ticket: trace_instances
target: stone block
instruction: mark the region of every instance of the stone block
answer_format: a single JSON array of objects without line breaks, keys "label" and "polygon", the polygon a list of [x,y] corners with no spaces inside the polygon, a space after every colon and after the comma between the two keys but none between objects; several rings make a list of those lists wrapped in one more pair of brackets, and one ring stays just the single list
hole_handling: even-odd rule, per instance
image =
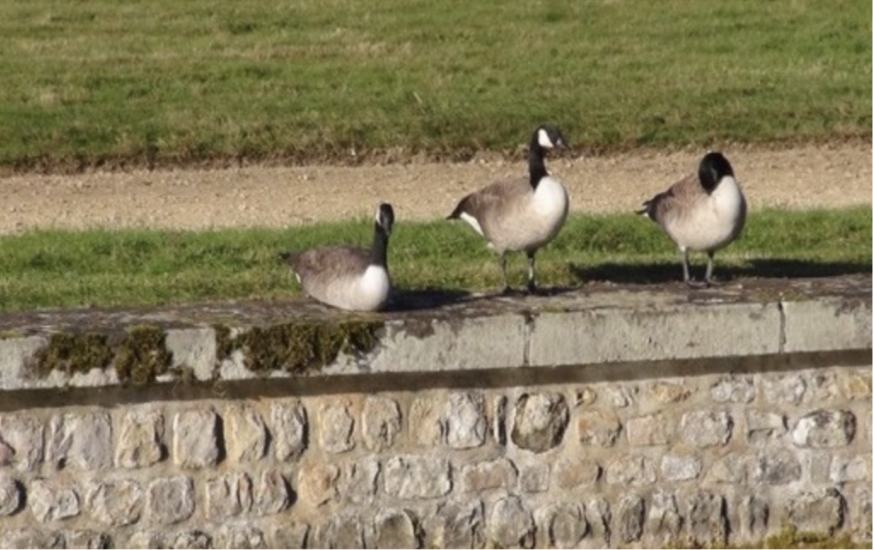
[{"label": "stone block", "polygon": [[70,549],[78,548],[85,549],[108,549],[113,547],[113,541],[111,535],[108,533],[89,530],[81,530],[77,529],[64,532],[65,548]]},{"label": "stone block", "polygon": [[378,491],[377,480],[382,467],[379,460],[371,457],[363,457],[346,465],[342,474],[340,494],[348,501],[357,504],[372,502]]},{"label": "stone block", "polygon": [[431,548],[483,548],[485,544],[484,505],[482,501],[474,498],[466,498],[461,501],[452,500],[439,504],[435,513],[432,517],[426,519],[424,530],[428,539],[426,547]]},{"label": "stone block", "polygon": [[803,399],[807,388],[807,384],[801,376],[797,374],[788,374],[784,375],[763,375],[764,396],[767,403],[774,405],[798,405]]},{"label": "stone block", "polygon": [[188,328],[186,329],[170,329],[166,331],[165,346],[172,355],[172,367],[190,369],[196,379],[200,381],[213,381],[217,359],[216,331],[211,328]]},{"label": "stone block", "polygon": [[646,519],[646,530],[651,547],[666,547],[678,542],[683,523],[683,519],[680,513],[674,493],[656,490],[652,496]]},{"label": "stone block", "polygon": [[219,418],[212,409],[194,409],[175,414],[174,420],[174,437],[173,452],[175,464],[181,468],[190,469],[196,469],[214,466],[218,463],[221,452],[219,446]]},{"label": "stone block", "polygon": [[625,431],[627,438],[629,444],[633,446],[647,446],[668,445],[672,440],[674,428],[673,422],[665,415],[661,413],[653,414],[627,419],[625,426]]},{"label": "stone block", "polygon": [[299,459],[306,449],[308,426],[306,410],[298,399],[282,400],[274,402],[271,407],[271,416],[273,445],[276,458],[281,461],[294,461]]},{"label": "stone block", "polygon": [[807,414],[798,419],[793,428],[791,434],[792,441],[800,447],[821,448],[831,448],[849,445],[853,440],[856,430],[856,417],[851,411],[831,409],[827,410],[820,409]]},{"label": "stone block", "polygon": [[224,419],[224,433],[228,459],[235,463],[252,463],[261,459],[266,455],[268,433],[264,422],[260,414],[251,406],[247,404],[230,406],[225,410]]},{"label": "stone block", "polygon": [[638,541],[642,537],[645,520],[645,502],[641,496],[634,494],[626,494],[620,498],[617,508],[616,515],[615,535],[622,544],[630,544]]},{"label": "stone block", "polygon": [[609,463],[606,468],[606,481],[608,485],[642,486],[649,485],[655,482],[656,478],[656,468],[653,462],[649,457],[638,455],[627,455],[618,457]]},{"label": "stone block", "polygon": [[702,464],[701,459],[695,456],[666,454],[662,458],[660,465],[662,478],[667,481],[675,482],[680,481],[686,481],[699,478],[702,468]]},{"label": "stone block", "polygon": [[223,524],[215,531],[211,547],[216,548],[251,549],[261,549],[268,548],[265,536],[262,530],[253,526],[243,525],[233,525]]},{"label": "stone block", "polygon": [[747,440],[750,444],[759,445],[774,441],[780,439],[787,431],[785,416],[776,412],[747,409],[746,414]]},{"label": "stone block", "polygon": [[603,546],[611,547],[611,528],[612,516],[609,503],[605,498],[599,497],[594,497],[587,502],[585,508],[585,517],[588,524],[590,533],[596,543],[603,543]]},{"label": "stone block", "polygon": [[159,462],[164,458],[165,450],[163,439],[164,435],[164,415],[158,410],[138,409],[126,413],[122,419],[118,442],[116,449],[115,462],[118,467],[131,469],[148,467]]},{"label": "stone block", "polygon": [[750,478],[753,483],[775,486],[784,485],[798,481],[801,477],[802,469],[797,453],[790,449],[770,449],[761,453],[752,461]]},{"label": "stone block", "polygon": [[743,485],[747,483],[748,479],[748,471],[751,467],[750,465],[755,459],[749,456],[737,453],[728,453],[714,461],[707,474],[707,480],[714,483],[732,485]]},{"label": "stone block", "polygon": [[670,382],[656,381],[649,385],[649,393],[657,402],[665,404],[682,402],[689,398],[693,390],[685,383],[674,383]]},{"label": "stone block", "polygon": [[488,539],[499,548],[531,548],[535,541],[535,523],[529,510],[524,506],[519,498],[515,496],[507,496],[496,501],[489,515],[486,530]]},{"label": "stone block", "polygon": [[738,519],[740,527],[740,534],[746,542],[757,541],[764,539],[768,532],[770,509],[767,500],[758,496],[750,495],[746,495],[741,498],[738,504]]},{"label": "stone block", "polygon": [[537,530],[538,536],[537,546],[543,548],[577,548],[580,542],[586,534],[588,527],[582,507],[578,504],[572,503],[554,503],[537,510],[535,515],[538,526]]},{"label": "stone block", "polygon": [[94,412],[90,413],[69,413],[56,415],[52,418],[49,451],[51,464],[58,469],[64,469],[70,467],[81,470],[95,470],[109,468],[112,464],[112,428],[109,414],[105,412]]},{"label": "stone block", "polygon": [[729,530],[728,520],[725,500],[723,496],[703,491],[691,493],[685,500],[686,531],[690,541],[696,546],[722,546],[726,544]]},{"label": "stone block", "polygon": [[844,456],[838,455],[833,457],[830,466],[829,479],[835,483],[841,483],[863,481],[871,482],[872,456],[870,452],[852,456]]},{"label": "stone block", "polygon": [[385,463],[384,472],[384,486],[386,494],[403,499],[428,499],[442,497],[451,491],[450,465],[447,459],[438,457],[405,455],[392,457]]},{"label": "stone block", "polygon": [[353,437],[355,421],[348,409],[348,403],[331,403],[321,406],[319,413],[319,439],[321,447],[328,453],[337,454],[352,450],[356,444]]},{"label": "stone block", "polygon": [[256,485],[252,509],[255,514],[262,516],[270,515],[279,513],[285,510],[291,505],[292,495],[290,488],[287,481],[280,471],[273,470],[265,470],[261,474]]},{"label": "stone block", "polygon": [[550,485],[550,465],[545,463],[533,463],[520,466],[519,477],[519,482],[520,490],[524,493],[539,493],[547,491]]},{"label": "stone block", "polygon": [[17,480],[7,473],[0,471],[0,517],[14,514],[21,508],[24,502],[24,497],[21,485]]},{"label": "stone block", "polygon": [[365,541],[364,526],[361,518],[348,512],[341,512],[313,529],[313,538],[307,545],[312,548],[339,548],[360,549],[367,548]]},{"label": "stone block", "polygon": [[605,447],[612,447],[616,442],[622,430],[622,425],[618,417],[615,413],[596,410],[584,411],[578,414],[576,423],[578,436],[579,440],[582,445],[589,445]]},{"label": "stone block", "polygon": [[306,544],[310,529],[309,525],[305,523],[289,522],[283,522],[279,525],[274,525],[268,530],[267,537],[268,547],[273,548],[296,549],[302,549],[306,548]]},{"label": "stone block", "polygon": [[89,482],[86,488],[86,502],[91,514],[98,522],[111,527],[119,527],[137,523],[143,516],[145,496],[142,486],[136,481],[128,479],[119,479],[117,480],[97,480]]},{"label": "stone block", "polygon": [[160,525],[168,525],[181,522],[191,517],[195,510],[195,503],[194,484],[191,478],[184,476],[158,478],[152,480],[148,488],[147,503],[150,521]]},{"label": "stone block", "polygon": [[466,449],[478,447],[484,444],[488,428],[488,424],[485,412],[485,400],[483,394],[476,392],[456,392],[449,395],[449,405],[446,411],[447,444],[454,449]]},{"label": "stone block", "polygon": [[682,442],[688,445],[701,448],[726,445],[731,437],[733,426],[733,420],[727,411],[713,411],[703,410],[683,414],[680,425],[680,438]]},{"label": "stone block", "polygon": [[852,300],[839,297],[831,298],[821,296],[814,300],[782,302],[783,313],[785,317],[784,333],[785,337],[784,352],[789,353],[852,349],[871,349],[872,341],[871,303],[863,300]]},{"label": "stone block", "polygon": [[419,528],[417,518],[408,510],[386,509],[378,512],[374,520],[372,540],[368,541],[368,547],[383,549],[397,549],[420,548],[423,533]]},{"label": "stone block", "polygon": [[429,448],[438,446],[444,443],[447,429],[446,424],[447,408],[446,401],[432,397],[418,397],[412,403],[409,416],[409,429],[411,437],[418,445]]},{"label": "stone block", "polygon": [[301,502],[313,506],[321,506],[336,498],[338,494],[338,482],[341,472],[337,466],[319,461],[317,462],[303,464],[298,471],[298,490]]},{"label": "stone block", "polygon": [[246,472],[235,472],[218,477],[209,479],[206,484],[206,514],[208,518],[215,520],[222,520],[228,518],[241,516],[250,512],[253,502],[253,488],[251,479]]},{"label": "stone block", "polygon": [[541,453],[556,447],[561,443],[569,421],[569,410],[564,396],[558,393],[535,393],[523,394],[517,401],[514,413],[514,421],[511,436],[513,443],[520,448],[537,453]]},{"label": "stone block", "polygon": [[28,493],[28,504],[36,520],[42,522],[49,522],[62,520],[78,516],[80,512],[80,499],[78,487],[44,479],[36,479],[29,484]]},{"label": "stone block", "polygon": [[790,500],[788,512],[789,523],[795,528],[800,531],[824,534],[832,534],[843,525],[846,505],[843,495],[837,490],[833,488],[805,492]]},{"label": "stone block", "polygon": [[62,549],[66,547],[63,534],[59,532],[42,529],[10,529],[8,530],[0,530],[0,548],[17,549]]},{"label": "stone block", "polygon": [[0,413],[0,450],[4,454],[0,460],[0,467],[11,464],[19,471],[34,471],[44,459],[44,424],[38,419],[24,414],[6,414]]},{"label": "stone block", "polygon": [[872,397],[872,376],[870,372],[854,372],[848,373],[841,377],[840,382],[841,391],[844,397],[849,400],[866,400],[870,401]]},{"label": "stone block", "polygon": [[601,470],[600,465],[596,462],[592,460],[578,457],[566,457],[558,460],[555,464],[553,470],[554,486],[565,491],[573,491],[581,487],[592,487],[597,481],[600,476]]},{"label": "stone block", "polygon": [[515,487],[517,475],[516,469],[512,462],[504,457],[495,460],[461,465],[460,490],[465,493],[481,493],[485,491],[497,489],[511,490]]},{"label": "stone block", "polygon": [[400,408],[395,400],[381,397],[368,397],[365,401],[362,416],[362,436],[367,449],[374,452],[381,452],[392,447],[401,430],[401,413]]},{"label": "stone block", "polygon": [[751,403],[755,397],[755,388],[752,377],[748,376],[729,376],[721,379],[710,388],[710,394],[714,401],[718,403]]}]

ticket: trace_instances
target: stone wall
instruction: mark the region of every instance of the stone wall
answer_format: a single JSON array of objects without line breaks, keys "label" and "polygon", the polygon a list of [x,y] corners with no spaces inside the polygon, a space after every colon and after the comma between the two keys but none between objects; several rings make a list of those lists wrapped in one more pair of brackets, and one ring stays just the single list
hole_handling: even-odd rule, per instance
[{"label": "stone wall", "polygon": [[[740,341],[735,356],[623,361],[579,365],[515,366],[469,371],[420,364],[404,373],[265,378],[197,384],[181,380],[151,387],[96,387],[80,389],[19,389],[0,396],[0,547],[576,547],[714,545],[758,540],[788,528],[871,540],[871,356],[869,335],[862,345],[820,352],[746,354]],[[13,367],[17,344],[8,343],[0,358]],[[835,315],[822,317],[823,331],[842,319]],[[477,321],[506,314],[490,311]],[[550,323],[558,325],[555,311],[549,309]]]}]

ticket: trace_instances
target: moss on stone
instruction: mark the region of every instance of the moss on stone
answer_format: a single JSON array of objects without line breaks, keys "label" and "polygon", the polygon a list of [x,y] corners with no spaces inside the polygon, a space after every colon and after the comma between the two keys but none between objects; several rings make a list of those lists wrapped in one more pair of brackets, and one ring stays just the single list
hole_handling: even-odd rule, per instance
[{"label": "moss on stone", "polygon": [[216,361],[218,365],[232,354],[234,347],[234,343],[230,335],[231,331],[227,326],[219,324],[214,324],[212,327],[215,333],[216,349]]},{"label": "moss on stone", "polygon": [[354,321],[338,323],[295,322],[267,327],[255,327],[233,339],[232,349],[243,349],[245,358],[245,368],[258,372],[268,372],[278,370],[296,373],[300,373],[320,368],[334,361],[340,352],[349,353],[366,353],[373,349],[378,341],[377,331],[384,327],[382,322]]},{"label": "moss on stone", "polygon": [[172,355],[166,347],[165,342],[166,334],[161,328],[152,326],[138,326],[130,329],[116,352],[113,364],[120,381],[137,385],[143,385],[154,381],[157,376],[167,372],[172,361]]},{"label": "moss on stone", "polygon": [[113,351],[106,334],[92,333],[55,333],[50,336],[48,344],[35,355],[35,371],[41,377],[47,376],[53,371],[61,371],[69,376],[76,373],[86,373],[94,368],[103,368],[110,364],[113,358]]}]

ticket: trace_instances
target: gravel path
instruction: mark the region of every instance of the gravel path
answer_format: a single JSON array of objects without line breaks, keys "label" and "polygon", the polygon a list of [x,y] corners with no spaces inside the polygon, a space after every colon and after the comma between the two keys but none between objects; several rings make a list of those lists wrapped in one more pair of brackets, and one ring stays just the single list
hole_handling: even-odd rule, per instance
[{"label": "gravel path", "polygon": [[[276,227],[369,215],[380,200],[393,203],[400,220],[429,219],[446,216],[464,194],[495,180],[527,173],[523,162],[505,162],[496,155],[486,155],[470,162],[450,164],[416,162],[352,167],[319,165],[296,167],[245,166],[231,169],[91,172],[77,175],[24,174],[0,178],[0,234],[16,233],[32,228],[142,227],[188,229],[254,226]],[[725,149],[753,209],[765,207],[809,208],[872,204],[872,144],[857,142],[826,145],[806,145],[785,149],[739,147]],[[572,211],[591,212],[628,211],[695,168],[703,151],[637,151],[601,157],[559,158],[548,161],[548,168],[568,186]]]}]

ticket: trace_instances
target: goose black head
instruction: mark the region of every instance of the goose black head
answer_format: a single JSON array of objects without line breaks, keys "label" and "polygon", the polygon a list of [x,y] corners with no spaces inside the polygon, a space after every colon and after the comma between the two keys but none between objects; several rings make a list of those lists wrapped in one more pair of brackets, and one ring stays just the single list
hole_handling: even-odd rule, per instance
[{"label": "goose black head", "polygon": [[723,178],[729,176],[734,177],[734,173],[731,165],[721,152],[708,152],[700,162],[698,174],[701,185],[706,190],[708,194],[712,192]]},{"label": "goose black head", "polygon": [[382,203],[377,210],[375,217],[376,225],[384,230],[387,235],[391,233],[395,217],[393,209],[391,205],[387,203]]},{"label": "goose black head", "polygon": [[539,126],[535,132],[535,140],[538,146],[542,147],[544,149],[554,149],[567,150],[569,147],[566,140],[559,129],[555,126],[551,124],[546,124]]}]

